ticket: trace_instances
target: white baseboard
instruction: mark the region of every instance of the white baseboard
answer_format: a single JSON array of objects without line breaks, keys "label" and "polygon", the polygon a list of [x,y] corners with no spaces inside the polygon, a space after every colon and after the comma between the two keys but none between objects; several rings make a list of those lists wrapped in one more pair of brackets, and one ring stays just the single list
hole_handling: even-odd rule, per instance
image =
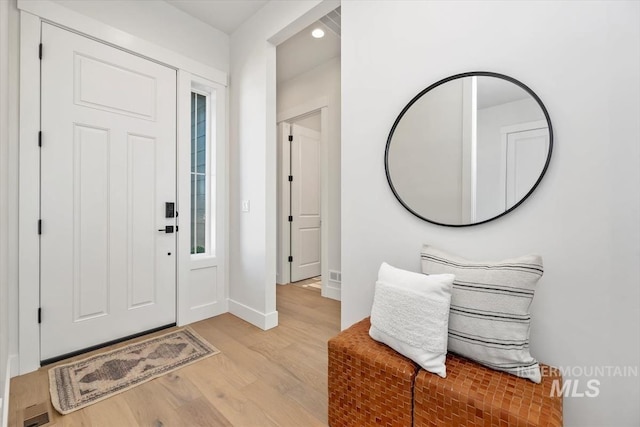
[{"label": "white baseboard", "polygon": [[267,330],[276,327],[278,324],[278,312],[274,311],[269,313],[263,313],[236,301],[229,299],[228,303],[229,312],[234,315],[264,330]]},{"label": "white baseboard", "polygon": [[340,283],[329,280],[322,288],[321,296],[336,300],[341,302],[341,292]]},{"label": "white baseboard", "polygon": [[17,370],[17,362],[18,360],[17,355],[9,355],[7,362],[5,380],[5,384],[2,385],[3,391],[2,399],[0,399],[1,417],[0,422],[1,420],[0,427],[7,427],[8,423],[8,417],[10,389],[10,380],[12,376],[14,376],[13,372]]}]

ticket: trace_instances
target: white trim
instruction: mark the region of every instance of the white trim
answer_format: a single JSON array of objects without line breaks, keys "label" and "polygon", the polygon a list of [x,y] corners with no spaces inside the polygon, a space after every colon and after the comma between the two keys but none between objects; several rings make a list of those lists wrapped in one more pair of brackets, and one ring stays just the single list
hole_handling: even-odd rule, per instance
[{"label": "white trim", "polygon": [[[322,296],[335,295],[328,291],[329,267],[329,230],[333,225],[330,219],[329,208],[329,177],[330,173],[329,156],[329,107],[325,106],[320,109],[321,115],[321,157],[320,161],[321,179],[321,277],[321,292]],[[339,291],[337,297],[331,296],[334,299],[341,300]]]},{"label": "white trim", "polygon": [[269,313],[263,313],[236,301],[229,299],[228,304],[229,312],[234,315],[264,330],[270,329],[278,325],[278,312],[274,311]]},{"label": "white trim", "polygon": [[20,113],[19,174],[19,291],[19,366],[21,374],[33,371],[40,367],[39,326],[37,322],[37,313],[39,302],[39,238],[37,232],[37,223],[39,215],[39,149],[37,143],[40,119],[40,67],[38,55],[41,23],[39,18],[26,12],[20,12]]},{"label": "white trim", "polygon": [[462,155],[461,170],[461,198],[460,202],[461,210],[461,221],[464,223],[473,223],[476,219],[476,197],[477,177],[476,173],[477,143],[477,78],[474,76],[468,79],[463,79],[462,94],[462,130],[461,151]]},{"label": "white trim", "polygon": [[49,0],[17,0],[18,9],[30,13],[39,17],[43,20],[63,27],[69,30],[130,52],[138,56],[142,56],[176,69],[188,70],[192,73],[203,77],[222,85],[227,86],[228,82],[228,75],[224,72],[177,53],[115,28],[89,17],[83,15]]},{"label": "white trim", "polygon": [[282,285],[290,284],[291,278],[291,266],[287,259],[291,252],[290,243],[290,225],[288,221],[285,221],[285,217],[289,215],[290,209],[290,186],[288,179],[290,160],[290,144],[286,135],[291,135],[291,125],[287,122],[280,122],[278,128],[278,152],[281,165],[279,172],[278,183],[278,192],[277,198],[280,202],[280,215],[277,220],[280,231],[279,239],[280,241],[280,251],[277,255],[278,269],[282,274],[276,277],[276,283]]},{"label": "white trim", "polygon": [[341,290],[340,283],[335,281],[327,280],[327,285],[322,287],[321,295],[324,297],[340,301],[341,297]]},{"label": "white trim", "polygon": [[544,119],[539,121],[535,121],[506,126],[500,127],[500,134],[506,134],[532,130],[548,128],[548,124]]},{"label": "white trim", "polygon": [[5,382],[3,386],[3,398],[0,398],[0,407],[2,412],[0,415],[0,427],[8,427],[8,412],[10,404],[10,379],[15,375],[11,374],[16,370],[17,359],[17,355],[9,355],[7,360],[6,369]]},{"label": "white trim", "polygon": [[[8,275],[9,241],[8,235],[9,201],[9,131],[9,63],[10,59],[9,46],[9,2],[0,2],[0,341],[0,361],[7,354],[10,346],[10,338],[12,326],[8,321],[14,313],[9,313],[10,308],[9,299],[9,287],[11,282]],[[9,363],[7,359],[7,369],[0,368],[0,378],[5,377],[4,394],[0,394],[0,417],[1,425],[6,427],[8,400]]]},{"label": "white trim", "polygon": [[0,408],[1,412],[0,417],[0,426],[4,427],[8,427],[8,413],[10,390],[10,375],[9,377],[10,362],[11,361],[7,360],[5,380],[3,387],[3,391],[2,398],[0,398]]},{"label": "white trim", "polygon": [[[191,158],[190,143],[185,143],[190,140],[190,117],[191,73],[183,70],[177,70],[177,117],[189,117],[189,120],[178,120],[177,127],[177,140],[185,142],[177,146],[177,192],[176,209],[179,214],[177,220],[177,225],[184,230],[189,230],[190,210],[190,173],[182,173],[184,171],[189,172]],[[177,323],[179,327],[189,323],[188,286],[181,286],[182,283],[189,283],[191,266],[190,251],[190,232],[177,232],[177,255],[178,260],[177,271]]]}]

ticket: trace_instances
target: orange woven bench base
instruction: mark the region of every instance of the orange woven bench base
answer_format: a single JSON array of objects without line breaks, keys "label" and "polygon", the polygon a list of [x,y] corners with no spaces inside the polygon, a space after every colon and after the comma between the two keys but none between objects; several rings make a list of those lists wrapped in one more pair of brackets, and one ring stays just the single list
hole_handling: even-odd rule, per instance
[{"label": "orange woven bench base", "polygon": [[372,340],[369,335],[370,323],[368,317],[329,340],[328,347],[329,358],[328,365],[328,424],[333,427],[352,426],[362,427],[371,426],[412,426],[412,403],[413,397],[412,388],[418,369],[417,365],[385,345]]},{"label": "orange woven bench base", "polygon": [[471,427],[488,426],[511,427],[562,426],[562,396],[550,397],[553,381],[562,381],[560,374],[555,370],[545,368],[541,371],[549,376],[543,376],[541,384],[536,384],[528,380],[487,368],[469,360],[449,354],[446,361],[447,379],[421,370],[416,378],[414,389],[414,425],[422,427],[431,426],[460,426]]}]

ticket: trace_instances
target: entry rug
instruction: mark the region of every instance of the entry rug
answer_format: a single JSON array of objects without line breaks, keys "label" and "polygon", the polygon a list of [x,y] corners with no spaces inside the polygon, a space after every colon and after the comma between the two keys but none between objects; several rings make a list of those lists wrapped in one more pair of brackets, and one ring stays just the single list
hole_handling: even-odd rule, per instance
[{"label": "entry rug", "polygon": [[53,406],[62,414],[67,414],[120,393],[138,385],[220,352],[188,327],[176,331],[152,338],[68,364],[59,365],[49,370],[50,392]]}]

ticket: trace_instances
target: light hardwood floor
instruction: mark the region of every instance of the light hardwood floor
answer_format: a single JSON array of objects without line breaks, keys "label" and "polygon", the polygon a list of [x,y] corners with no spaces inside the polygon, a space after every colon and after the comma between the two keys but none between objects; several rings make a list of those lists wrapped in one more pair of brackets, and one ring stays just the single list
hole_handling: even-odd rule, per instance
[{"label": "light hardwood floor", "polygon": [[340,302],[322,298],[318,293],[300,287],[287,285],[277,287],[277,307],[279,314],[279,326],[269,331],[263,331],[231,315],[226,314],[190,325],[194,330],[219,349],[222,353],[146,383],[108,399],[62,417],[51,407],[48,388],[47,367],[11,380],[9,427],[22,427],[23,411],[25,407],[47,401],[51,421],[47,426],[239,426],[291,426],[296,427],[325,426],[327,422],[327,340],[340,331]]},{"label": "light hardwood floor", "polygon": [[288,284],[300,287],[305,289],[321,293],[321,276],[315,277],[296,282],[290,283]]}]

